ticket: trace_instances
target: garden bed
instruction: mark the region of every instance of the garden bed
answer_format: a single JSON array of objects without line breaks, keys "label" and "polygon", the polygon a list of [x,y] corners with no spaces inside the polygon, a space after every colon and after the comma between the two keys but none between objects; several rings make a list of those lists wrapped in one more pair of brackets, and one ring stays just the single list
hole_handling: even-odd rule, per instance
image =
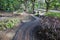
[{"label": "garden bed", "polygon": [[17,31],[18,25],[22,24],[21,23],[20,18],[14,17],[0,17],[0,40],[6,40],[4,39],[9,40],[11,40],[15,34],[16,29]]},{"label": "garden bed", "polygon": [[13,15],[15,16],[10,17],[12,16],[7,17],[7,16],[0,17],[0,40],[12,40],[12,39],[14,36],[16,32],[20,27],[21,24],[27,22],[35,20],[31,15],[21,15],[17,16]]}]

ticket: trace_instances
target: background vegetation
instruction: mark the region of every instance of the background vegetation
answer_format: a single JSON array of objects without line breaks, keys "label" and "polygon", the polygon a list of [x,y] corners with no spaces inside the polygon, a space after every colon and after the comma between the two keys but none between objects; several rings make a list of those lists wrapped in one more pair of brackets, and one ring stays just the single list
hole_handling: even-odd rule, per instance
[{"label": "background vegetation", "polygon": [[20,9],[20,0],[0,0],[0,10],[9,11],[13,11],[18,9],[19,7]]},{"label": "background vegetation", "polygon": [[50,9],[60,10],[60,0],[0,0],[0,10],[9,11],[14,11],[20,9],[20,11],[24,11],[24,10],[31,13],[34,13],[34,10],[37,10],[42,8],[47,10]]}]

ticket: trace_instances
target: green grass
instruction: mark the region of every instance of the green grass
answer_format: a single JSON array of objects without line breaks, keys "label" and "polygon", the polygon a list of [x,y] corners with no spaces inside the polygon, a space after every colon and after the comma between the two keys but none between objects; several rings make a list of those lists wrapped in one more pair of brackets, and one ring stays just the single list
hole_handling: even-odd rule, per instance
[{"label": "green grass", "polygon": [[55,17],[60,18],[60,13],[52,12],[48,12],[45,14],[46,16]]}]

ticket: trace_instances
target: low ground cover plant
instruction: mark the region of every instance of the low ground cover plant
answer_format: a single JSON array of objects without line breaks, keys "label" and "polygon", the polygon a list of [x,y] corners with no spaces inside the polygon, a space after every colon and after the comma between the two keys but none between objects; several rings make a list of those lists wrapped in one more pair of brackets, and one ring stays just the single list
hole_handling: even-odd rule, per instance
[{"label": "low ground cover plant", "polygon": [[10,28],[8,29],[15,27],[13,26],[20,22],[20,19],[16,18],[7,18],[9,19],[0,20],[0,30],[4,30]]}]

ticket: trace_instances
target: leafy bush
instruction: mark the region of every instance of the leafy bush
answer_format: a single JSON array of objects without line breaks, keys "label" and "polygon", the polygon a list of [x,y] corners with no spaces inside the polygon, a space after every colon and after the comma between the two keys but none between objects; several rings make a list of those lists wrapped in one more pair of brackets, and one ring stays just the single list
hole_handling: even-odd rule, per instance
[{"label": "leafy bush", "polygon": [[20,5],[20,0],[0,0],[0,10],[9,11],[13,11],[19,9]]},{"label": "leafy bush", "polygon": [[9,29],[14,27],[14,25],[18,23],[19,21],[20,23],[20,19],[16,18],[12,18],[14,19],[11,18],[9,19],[7,19],[0,21],[0,30],[4,30],[9,28]]}]

